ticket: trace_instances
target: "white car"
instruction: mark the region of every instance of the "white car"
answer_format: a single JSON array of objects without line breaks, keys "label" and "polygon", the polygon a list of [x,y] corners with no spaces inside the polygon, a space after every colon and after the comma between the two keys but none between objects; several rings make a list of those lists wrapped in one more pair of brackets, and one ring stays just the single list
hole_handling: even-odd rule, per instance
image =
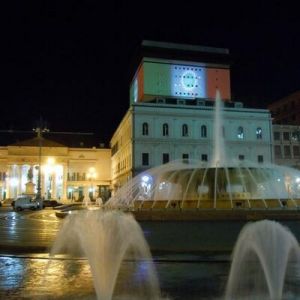
[{"label": "white car", "polygon": [[26,209],[36,210],[37,209],[43,208],[43,203],[29,196],[21,196],[16,198],[13,205],[15,210],[20,211]]}]

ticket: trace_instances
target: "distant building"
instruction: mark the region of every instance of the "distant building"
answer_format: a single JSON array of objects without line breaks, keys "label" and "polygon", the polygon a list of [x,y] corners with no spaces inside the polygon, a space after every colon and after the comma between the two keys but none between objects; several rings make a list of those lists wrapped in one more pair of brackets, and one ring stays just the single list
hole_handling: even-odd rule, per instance
[{"label": "distant building", "polygon": [[25,140],[6,146],[0,146],[0,200],[6,198],[13,198],[23,193],[26,193],[26,184],[29,180],[28,175],[32,171],[32,181],[35,186],[35,193],[38,185],[38,170],[40,164],[41,166],[41,195],[46,199],[58,199],[81,200],[85,197],[90,198],[94,198],[100,195],[104,199],[109,196],[111,179],[110,165],[111,150],[106,148],[99,148],[69,147],[48,139],[35,137],[37,138]]},{"label": "distant building", "polygon": [[274,125],[275,124],[292,125],[300,125],[300,91],[298,91],[281,99],[269,105],[268,108],[271,111]]},{"label": "distant building", "polygon": [[152,167],[177,159],[199,159],[205,161],[211,160],[213,150],[214,104],[216,91],[219,90],[225,105],[223,130],[229,157],[244,160],[250,160],[262,163],[268,163],[273,161],[272,152],[272,129],[271,118],[269,110],[247,109],[239,102],[231,102],[230,77],[230,57],[227,49],[144,41],[130,88],[130,107],[111,139],[112,157],[112,189],[117,189],[138,173]]},{"label": "distant building", "polygon": [[273,127],[274,152],[275,159],[275,163],[281,165],[287,166],[295,168],[300,169],[300,126],[292,125],[284,125],[274,124]]}]

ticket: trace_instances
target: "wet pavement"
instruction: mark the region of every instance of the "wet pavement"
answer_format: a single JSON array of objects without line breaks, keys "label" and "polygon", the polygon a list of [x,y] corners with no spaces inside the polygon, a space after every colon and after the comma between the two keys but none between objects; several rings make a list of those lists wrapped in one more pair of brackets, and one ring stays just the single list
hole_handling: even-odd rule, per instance
[{"label": "wet pavement", "polygon": [[[92,299],[96,299],[93,280],[88,262],[85,258],[76,259],[68,257],[60,257],[51,260],[48,254],[58,231],[63,221],[56,217],[54,209],[46,209],[39,211],[29,211],[15,212],[9,207],[2,208],[0,210],[0,299]],[[154,259],[162,293],[164,299],[216,299],[222,296],[229,268],[228,258],[222,258],[203,259],[198,256],[166,254],[162,255],[155,254]],[[126,270],[126,262],[123,269]]]},{"label": "wet pavement", "polygon": [[0,208],[0,253],[8,253],[33,252],[37,253],[44,252],[48,252],[55,238],[61,224],[62,220],[56,217],[54,209],[46,209],[38,211],[30,211],[15,212],[9,207]]}]

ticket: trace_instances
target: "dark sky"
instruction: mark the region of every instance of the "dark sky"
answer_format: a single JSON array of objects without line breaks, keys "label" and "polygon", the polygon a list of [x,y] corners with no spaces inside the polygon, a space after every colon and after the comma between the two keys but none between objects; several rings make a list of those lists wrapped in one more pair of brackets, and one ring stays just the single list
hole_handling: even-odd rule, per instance
[{"label": "dark sky", "polygon": [[129,100],[129,72],[132,55],[142,39],[164,41],[229,48],[233,63],[231,67],[231,87],[234,100],[244,102],[247,107],[264,107],[271,102],[300,89],[300,14],[296,7],[288,6],[288,1],[239,1],[240,5],[229,1],[158,1],[105,1],[101,0],[69,1],[62,0],[12,1],[2,5],[1,28],[1,116],[0,129],[31,129],[41,115],[47,122],[51,131],[77,131],[94,132],[101,141],[108,141],[128,108]]}]

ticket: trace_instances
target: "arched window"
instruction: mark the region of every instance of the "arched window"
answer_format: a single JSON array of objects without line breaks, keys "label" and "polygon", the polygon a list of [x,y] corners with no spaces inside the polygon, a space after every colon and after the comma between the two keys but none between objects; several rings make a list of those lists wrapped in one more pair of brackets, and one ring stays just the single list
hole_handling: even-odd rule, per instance
[{"label": "arched window", "polygon": [[142,124],[142,135],[147,136],[149,133],[149,129],[148,122],[147,124],[146,122]]},{"label": "arched window", "polygon": [[243,127],[239,126],[237,132],[237,138],[240,139],[244,139],[244,132]]},{"label": "arched window", "polygon": [[163,126],[163,136],[169,136],[169,127],[167,123],[164,123]]},{"label": "arched window", "polygon": [[204,125],[202,125],[201,128],[201,137],[206,138],[207,136],[207,127]]},{"label": "arched window", "polygon": [[258,127],[256,130],[256,135],[257,139],[262,139],[262,128]]},{"label": "arched window", "polygon": [[186,137],[187,135],[188,137],[188,125],[187,124],[183,124],[182,127],[182,136]]}]

